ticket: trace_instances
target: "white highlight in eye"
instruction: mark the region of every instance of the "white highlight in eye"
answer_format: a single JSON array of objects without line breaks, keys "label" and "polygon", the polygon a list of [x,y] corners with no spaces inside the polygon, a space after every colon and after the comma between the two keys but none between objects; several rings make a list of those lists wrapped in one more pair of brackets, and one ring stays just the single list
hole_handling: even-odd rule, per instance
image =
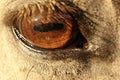
[{"label": "white highlight in eye", "polygon": [[35,18],[34,21],[38,21],[38,18]]}]

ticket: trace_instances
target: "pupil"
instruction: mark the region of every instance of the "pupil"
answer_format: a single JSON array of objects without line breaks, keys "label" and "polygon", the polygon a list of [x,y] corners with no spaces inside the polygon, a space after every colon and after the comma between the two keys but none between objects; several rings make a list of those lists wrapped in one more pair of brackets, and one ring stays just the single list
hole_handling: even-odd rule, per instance
[{"label": "pupil", "polygon": [[64,24],[60,23],[49,23],[47,24],[35,25],[34,28],[35,31],[44,32],[46,32],[56,30],[60,30],[64,28]]}]

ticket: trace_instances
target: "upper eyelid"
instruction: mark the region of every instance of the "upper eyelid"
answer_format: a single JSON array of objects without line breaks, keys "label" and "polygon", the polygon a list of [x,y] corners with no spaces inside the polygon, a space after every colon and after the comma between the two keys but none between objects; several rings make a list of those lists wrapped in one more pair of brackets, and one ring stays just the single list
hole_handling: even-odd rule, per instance
[{"label": "upper eyelid", "polygon": [[[23,6],[21,8],[13,10],[10,10],[6,13],[4,19],[3,17],[3,22],[7,25],[13,25],[10,23],[13,23],[14,19],[18,17],[19,16],[17,16],[19,12],[25,10],[23,9],[28,9]],[[78,10],[74,7],[68,6],[71,7],[71,11],[73,11],[73,12],[75,11],[73,10]],[[32,4],[28,4],[28,6],[31,5],[36,5],[36,3]],[[70,10],[69,8],[68,12]],[[80,11],[82,11],[81,8]],[[78,12],[76,11],[76,12],[77,14]],[[79,12],[81,13],[82,13],[84,12]],[[84,16],[83,14],[82,16]],[[22,9],[24,10],[21,10]],[[26,12],[25,11],[25,13],[26,13]]]}]

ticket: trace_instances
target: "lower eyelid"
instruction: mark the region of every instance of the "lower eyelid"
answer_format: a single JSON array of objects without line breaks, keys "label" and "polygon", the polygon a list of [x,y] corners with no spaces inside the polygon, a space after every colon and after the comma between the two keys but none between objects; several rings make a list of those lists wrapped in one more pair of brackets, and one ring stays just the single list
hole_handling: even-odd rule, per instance
[{"label": "lower eyelid", "polygon": [[[43,58],[44,59],[49,59],[56,60],[60,59],[73,58],[73,59],[78,57],[84,54],[88,55],[92,52],[94,52],[92,50],[88,48],[89,49],[80,49],[74,48],[76,49],[72,48],[74,49],[62,49],[50,50],[38,49],[38,50],[26,45],[24,45],[24,43],[20,41],[20,38],[19,40],[17,35],[16,38],[18,39],[17,43],[18,42],[17,44],[20,44],[17,46],[21,49],[18,49],[22,52],[23,51],[26,55],[30,55],[32,57],[40,59]],[[14,30],[13,32],[15,33]],[[64,58],[63,56],[64,54]],[[95,48],[94,49],[95,51]],[[42,54],[42,57],[41,56]]]}]

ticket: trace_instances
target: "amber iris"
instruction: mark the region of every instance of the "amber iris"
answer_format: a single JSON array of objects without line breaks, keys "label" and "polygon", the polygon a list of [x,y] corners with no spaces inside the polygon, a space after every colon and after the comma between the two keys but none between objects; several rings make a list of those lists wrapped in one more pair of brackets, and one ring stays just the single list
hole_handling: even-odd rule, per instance
[{"label": "amber iris", "polygon": [[20,34],[22,34],[25,39],[33,45],[40,48],[49,49],[53,49],[66,47],[70,42],[70,41],[74,41],[72,40],[77,36],[78,32],[77,26],[76,23],[72,22],[74,21],[72,17],[68,14],[60,13],[51,13],[53,14],[49,14],[47,17],[43,17],[43,16],[39,14],[35,14],[31,16],[27,17],[24,17],[19,21],[21,25],[18,29],[19,29]]}]

